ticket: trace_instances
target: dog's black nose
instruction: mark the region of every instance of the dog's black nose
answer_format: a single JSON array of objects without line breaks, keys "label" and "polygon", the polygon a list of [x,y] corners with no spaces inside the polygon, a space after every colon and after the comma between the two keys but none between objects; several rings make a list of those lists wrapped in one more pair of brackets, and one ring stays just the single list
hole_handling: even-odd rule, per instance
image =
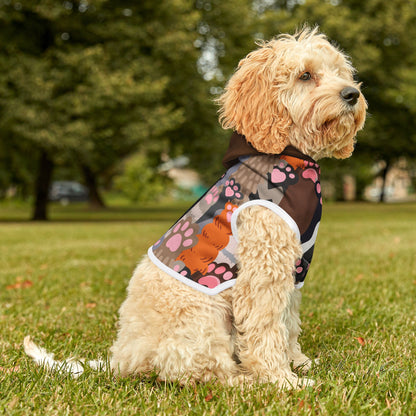
[{"label": "dog's black nose", "polygon": [[355,88],[351,87],[345,87],[345,88],[341,90],[340,94],[343,100],[349,104],[349,105],[354,106],[357,102],[360,95],[360,91]]}]

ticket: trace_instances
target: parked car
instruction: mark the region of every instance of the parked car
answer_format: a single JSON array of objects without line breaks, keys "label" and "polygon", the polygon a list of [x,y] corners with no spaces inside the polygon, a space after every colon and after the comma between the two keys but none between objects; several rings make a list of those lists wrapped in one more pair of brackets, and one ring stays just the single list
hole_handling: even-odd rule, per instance
[{"label": "parked car", "polygon": [[73,181],[57,181],[53,182],[49,192],[49,200],[59,202],[64,205],[66,205],[71,202],[78,202],[87,201],[89,193],[87,188],[81,184],[77,182]]}]

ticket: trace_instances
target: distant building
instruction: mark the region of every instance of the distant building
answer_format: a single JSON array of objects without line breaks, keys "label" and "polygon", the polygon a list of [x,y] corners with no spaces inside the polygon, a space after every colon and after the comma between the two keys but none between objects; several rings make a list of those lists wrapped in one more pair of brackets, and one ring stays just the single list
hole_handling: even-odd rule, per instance
[{"label": "distant building", "polygon": [[189,158],[185,156],[179,156],[179,157],[167,160],[159,166],[159,170],[166,173],[168,177],[172,179],[177,188],[176,196],[180,198],[192,199],[199,198],[207,189],[203,184],[198,173],[194,170],[187,167],[189,163]]},{"label": "distant building", "polygon": [[[385,201],[394,202],[405,201],[415,199],[415,195],[413,195],[411,174],[407,160],[404,158],[400,158],[387,172],[385,187]],[[364,195],[365,199],[372,201],[378,201],[382,191],[383,183],[383,179],[381,175],[374,178],[374,182],[365,189]],[[379,162],[374,168],[375,172],[381,172],[385,165],[384,162]]]}]

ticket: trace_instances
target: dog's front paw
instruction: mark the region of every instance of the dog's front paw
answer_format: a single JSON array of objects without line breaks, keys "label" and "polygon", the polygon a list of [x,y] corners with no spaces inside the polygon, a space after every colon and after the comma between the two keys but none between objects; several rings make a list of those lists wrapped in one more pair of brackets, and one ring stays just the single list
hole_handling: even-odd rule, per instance
[{"label": "dog's front paw", "polygon": [[294,359],[293,360],[293,368],[298,371],[302,373],[306,373],[313,367],[319,364],[319,359],[310,360],[307,356],[302,354]]},{"label": "dog's front paw", "polygon": [[301,377],[293,376],[294,377],[287,378],[281,383],[279,383],[283,389],[287,390],[290,389],[301,389],[314,386],[315,382],[313,379]]},{"label": "dog's front paw", "polygon": [[299,379],[300,383],[300,386],[301,388],[312,387],[315,385],[315,380],[308,378],[301,378]]}]

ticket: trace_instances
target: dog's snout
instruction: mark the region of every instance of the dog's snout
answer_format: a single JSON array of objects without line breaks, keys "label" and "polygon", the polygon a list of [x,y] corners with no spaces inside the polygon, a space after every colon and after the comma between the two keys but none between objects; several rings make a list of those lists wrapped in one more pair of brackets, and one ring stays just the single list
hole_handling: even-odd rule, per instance
[{"label": "dog's snout", "polygon": [[357,102],[360,95],[360,91],[353,87],[346,87],[341,90],[340,94],[343,100],[349,104],[349,105],[354,106]]}]

